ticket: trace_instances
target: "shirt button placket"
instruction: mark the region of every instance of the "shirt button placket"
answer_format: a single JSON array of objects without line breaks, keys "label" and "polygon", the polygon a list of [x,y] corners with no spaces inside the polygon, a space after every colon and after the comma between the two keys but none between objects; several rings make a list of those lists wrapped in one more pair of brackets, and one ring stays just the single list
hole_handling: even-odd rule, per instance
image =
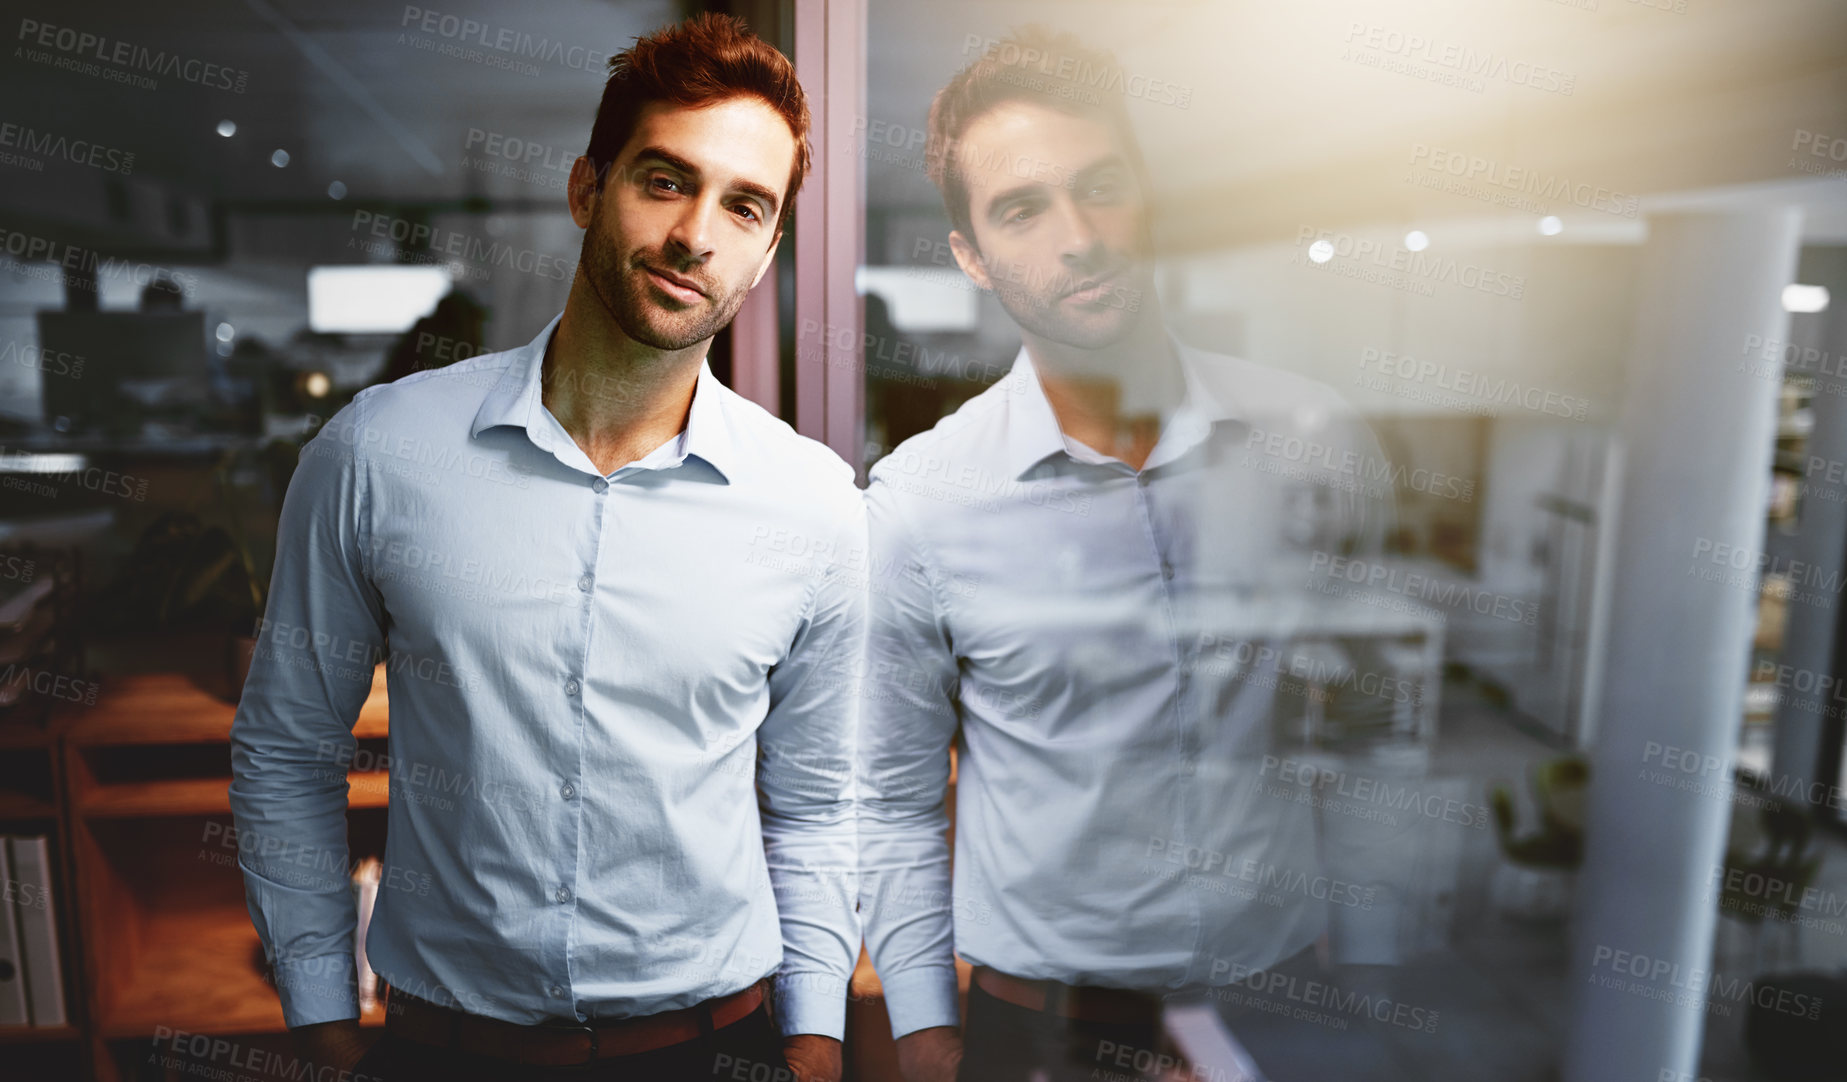
[{"label": "shirt button placket", "polygon": [[[554,901],[562,906],[570,903],[574,895],[568,886],[558,885],[553,892]],[[576,699],[583,688],[578,678],[570,677],[564,682],[563,689],[567,697]],[[592,593],[594,586],[594,573],[587,571],[576,581],[580,591],[587,594]],[[558,792],[565,801],[573,801],[577,794],[577,789],[573,782],[567,780],[561,783]],[[606,494],[610,487],[609,481],[601,476],[591,479],[590,488],[599,496]],[[563,984],[553,983],[548,990],[551,997],[560,999],[567,997],[567,989]],[[580,806],[571,810],[577,814],[582,814]]]}]

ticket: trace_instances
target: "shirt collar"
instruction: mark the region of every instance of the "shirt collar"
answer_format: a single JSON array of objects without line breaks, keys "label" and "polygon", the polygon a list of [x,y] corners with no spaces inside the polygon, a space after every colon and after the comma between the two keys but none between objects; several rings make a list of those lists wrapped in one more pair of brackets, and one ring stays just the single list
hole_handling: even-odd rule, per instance
[{"label": "shirt collar", "polygon": [[539,401],[539,375],[546,346],[562,317],[562,311],[550,320],[532,341],[509,352],[509,362],[498,380],[489,390],[473,421],[470,431],[471,438],[479,435],[483,430],[503,424],[530,429],[533,412]]},{"label": "shirt collar", "polygon": [[[1092,451],[1080,456],[1059,427],[1028,351],[1023,344],[1005,380],[1009,391],[1008,438],[1008,468],[1015,480],[1053,454],[1065,453],[1081,460],[1103,459]],[[1167,339],[1180,361],[1186,391],[1180,405],[1162,428],[1161,435],[1144,468],[1151,468],[1172,460],[1205,438],[1216,422],[1241,419],[1241,411],[1213,388],[1204,373],[1205,362],[1200,352],[1178,341],[1169,333]]]},{"label": "shirt collar", "polygon": [[[545,351],[563,316],[561,311],[527,344],[510,351],[510,361],[479,407],[470,429],[471,438],[494,426],[507,425],[522,428],[537,446],[558,453],[551,440],[560,433],[569,442],[569,436],[542,406],[541,381]],[[661,449],[630,465],[635,467],[655,469],[678,467],[688,455],[698,457],[728,481],[736,462],[725,411],[728,391],[714,376],[707,361],[702,358],[685,429]],[[570,441],[579,458],[583,453]]]},{"label": "shirt collar", "polygon": [[735,449],[730,437],[731,429],[726,412],[732,392],[716,378],[706,360],[702,359],[686,428],[682,435],[682,458],[686,455],[696,456],[711,466],[728,482],[736,467]]}]

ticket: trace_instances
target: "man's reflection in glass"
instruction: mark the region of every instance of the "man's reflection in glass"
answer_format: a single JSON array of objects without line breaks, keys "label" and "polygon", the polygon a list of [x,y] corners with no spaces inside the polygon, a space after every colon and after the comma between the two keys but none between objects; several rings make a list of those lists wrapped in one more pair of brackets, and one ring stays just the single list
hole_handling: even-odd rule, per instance
[{"label": "man's reflection in glass", "polygon": [[[1114,61],[1070,37],[1032,29],[995,45],[936,96],[926,157],[953,224],[944,250],[1018,325],[1023,344],[1009,376],[879,462],[871,472],[872,614],[862,758],[862,919],[910,1080],[984,1079],[1152,1078],[1190,1069],[1161,1036],[1162,1003],[1189,998],[1218,1004],[1254,972],[1311,975],[1320,966],[1330,908],[1371,906],[1370,885],[1342,879],[1324,867],[1315,801],[1305,799],[1288,749],[1342,719],[1312,687],[1343,686],[1340,706],[1389,730],[1405,711],[1376,652],[1359,647],[1378,608],[1348,604],[1326,572],[1376,548],[1390,513],[1390,483],[1367,480],[1383,460],[1373,436],[1330,388],[1294,375],[1184,345],[1170,334],[1152,283],[1148,174],[1119,96]],[[956,953],[975,966],[965,1030],[958,1028]],[[946,836],[952,744],[956,752],[954,884]]]}]

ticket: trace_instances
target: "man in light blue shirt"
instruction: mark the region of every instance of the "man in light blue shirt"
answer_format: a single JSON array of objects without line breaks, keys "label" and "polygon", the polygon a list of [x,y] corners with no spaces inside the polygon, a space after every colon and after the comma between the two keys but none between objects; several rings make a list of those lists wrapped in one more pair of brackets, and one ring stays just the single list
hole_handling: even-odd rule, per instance
[{"label": "man in light blue shirt", "polygon": [[[1310,971],[1332,907],[1369,907],[1373,886],[1344,880],[1319,861],[1316,814],[1269,769],[1294,726],[1322,704],[1286,690],[1300,673],[1384,675],[1358,648],[1330,662],[1329,641],[1368,632],[1373,610],[1347,611],[1311,585],[1334,557],[1374,547],[1385,528],[1391,493],[1376,440],[1330,388],[1297,376],[1184,346],[1167,334],[1150,280],[1146,175],[1125,116],[1059,73],[1112,71],[1111,62],[1068,38],[1036,33],[997,44],[940,92],[930,112],[928,160],[955,229],[948,240],[959,266],[1019,324],[1024,344],[1008,376],[874,465],[868,495],[872,577],[862,758],[862,918],[908,1082],[1025,1082],[1161,1076],[1178,1061],[1160,1037],[1164,998],[1209,995],[1257,971]],[[957,954],[973,965],[965,1032],[958,1032]],[[1363,692],[1345,703],[1353,715],[1391,711],[1394,696]],[[953,884],[946,835],[952,747],[956,753]]]},{"label": "man in light blue shirt", "polygon": [[[852,561],[864,551],[864,509],[846,463],[717,382],[704,359],[711,342],[770,264],[807,163],[805,98],[786,59],[727,17],[703,16],[640,40],[616,59],[588,147],[571,172],[570,210],[587,237],[567,305],[530,343],[364,390],[307,445],[285,500],[265,628],[234,723],[232,800],[251,914],[273,963],[286,1022],[318,1063],[378,1078],[657,1078],[732,1077],[838,1079],[846,984],[857,952],[852,754],[865,595]],[[391,696],[389,837],[364,953],[389,989],[386,1037],[360,1059],[345,771],[366,766],[351,733],[379,660]]]}]

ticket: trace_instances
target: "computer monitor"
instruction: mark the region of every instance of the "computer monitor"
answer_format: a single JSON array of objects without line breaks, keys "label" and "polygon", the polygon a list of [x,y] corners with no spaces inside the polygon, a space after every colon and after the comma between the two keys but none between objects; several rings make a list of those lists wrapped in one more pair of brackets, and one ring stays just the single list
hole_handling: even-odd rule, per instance
[{"label": "computer monitor", "polygon": [[[136,427],[152,401],[195,398],[209,382],[204,312],[79,312],[46,309],[37,313],[40,347],[46,356],[81,359],[80,375],[68,374],[75,364],[46,365],[42,383],[45,420],[62,431],[76,432],[92,428],[124,430]],[[168,388],[182,393],[164,394]]]}]

